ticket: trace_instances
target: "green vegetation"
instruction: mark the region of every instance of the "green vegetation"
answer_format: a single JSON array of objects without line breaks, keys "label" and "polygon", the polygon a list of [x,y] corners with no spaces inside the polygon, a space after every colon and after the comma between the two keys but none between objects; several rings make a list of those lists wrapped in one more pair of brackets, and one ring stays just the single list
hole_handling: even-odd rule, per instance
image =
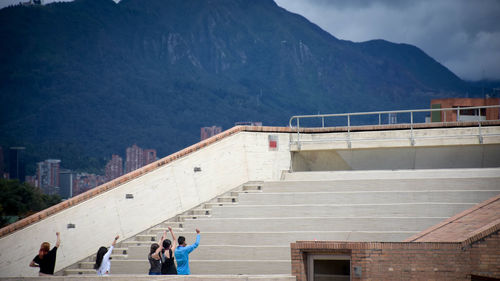
[{"label": "green vegetation", "polygon": [[12,180],[0,179],[0,227],[4,226],[15,221],[15,220],[24,218],[39,211],[61,202],[61,198],[57,195],[47,195],[42,193],[41,190],[26,183],[21,184],[16,180]]}]

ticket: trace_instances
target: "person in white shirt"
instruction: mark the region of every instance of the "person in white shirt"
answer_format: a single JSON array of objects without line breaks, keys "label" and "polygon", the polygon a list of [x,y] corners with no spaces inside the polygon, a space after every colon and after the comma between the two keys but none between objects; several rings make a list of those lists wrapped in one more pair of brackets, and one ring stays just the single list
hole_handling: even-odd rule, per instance
[{"label": "person in white shirt", "polygon": [[110,274],[110,256],[116,243],[119,238],[118,234],[114,239],[109,249],[105,247],[100,247],[97,253],[96,261],[94,266],[94,270],[95,268],[98,276],[105,276]]}]

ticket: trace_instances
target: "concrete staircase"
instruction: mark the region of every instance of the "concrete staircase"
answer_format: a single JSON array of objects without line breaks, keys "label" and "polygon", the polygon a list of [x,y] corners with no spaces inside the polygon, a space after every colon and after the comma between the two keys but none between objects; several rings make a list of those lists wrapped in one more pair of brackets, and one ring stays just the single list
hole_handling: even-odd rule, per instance
[{"label": "concrete staircase", "polygon": [[[159,240],[162,232],[169,226],[173,227],[176,236],[184,235],[189,243],[195,242],[195,228],[201,229],[201,245],[189,256],[192,274],[290,274],[290,243],[299,240],[376,241],[400,241],[476,204],[500,193],[500,169],[455,169],[449,170],[366,171],[332,172],[306,172],[287,174],[282,181],[247,184],[154,227],[121,243],[114,251],[111,270],[113,274],[146,274],[149,268],[147,257],[151,243]],[[63,271],[65,275],[84,274],[96,274],[92,268],[94,256],[89,258]]]}]

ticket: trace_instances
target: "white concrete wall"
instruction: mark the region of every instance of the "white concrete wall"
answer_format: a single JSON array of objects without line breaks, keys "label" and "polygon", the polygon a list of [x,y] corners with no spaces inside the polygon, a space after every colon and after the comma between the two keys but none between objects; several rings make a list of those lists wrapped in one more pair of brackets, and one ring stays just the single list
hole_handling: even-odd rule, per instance
[{"label": "white concrete wall", "polygon": [[[55,242],[55,231],[61,232],[61,246],[57,253],[56,271],[71,265],[96,252],[99,246],[109,246],[116,234],[120,235],[120,241],[130,237],[173,216],[177,215],[236,187],[250,180],[278,180],[282,170],[289,170],[290,154],[288,148],[288,134],[279,134],[279,150],[269,152],[268,143],[268,133],[246,132],[239,132],[163,166],[113,189],[67,209],[4,237],[0,238],[0,277],[33,276],[38,275],[38,269],[27,267],[37,252],[42,241]],[[66,229],[68,223],[76,224],[76,229]],[[132,194],[134,199],[125,199],[126,194]],[[202,172],[194,172],[194,167],[200,167]]]},{"label": "white concrete wall", "polygon": [[[421,169],[470,168],[500,167],[500,125],[491,127],[458,128],[401,130],[352,132],[349,136],[345,133],[304,134],[300,135],[300,145],[296,142],[298,134],[291,134],[291,149],[293,153],[293,171],[317,171],[350,170]],[[482,143],[480,143],[479,132],[481,132]],[[411,141],[412,135],[414,140],[413,145]]]}]

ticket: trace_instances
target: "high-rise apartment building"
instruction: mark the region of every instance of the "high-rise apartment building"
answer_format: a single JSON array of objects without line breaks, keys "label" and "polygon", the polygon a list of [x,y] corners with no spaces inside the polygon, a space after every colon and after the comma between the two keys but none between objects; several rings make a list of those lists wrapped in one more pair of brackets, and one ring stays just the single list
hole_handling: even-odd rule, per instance
[{"label": "high-rise apartment building", "polygon": [[61,160],[57,159],[49,159],[42,162],[37,163],[37,179],[38,187],[40,187],[44,193],[51,195],[54,194],[59,194],[60,184],[60,177],[59,173]]},{"label": "high-rise apartment building", "polygon": [[133,146],[126,149],[125,173],[128,173],[137,169],[143,166],[144,162],[143,149],[134,144]]},{"label": "high-rise apartment building", "polygon": [[143,165],[146,165],[154,162],[154,160],[155,162],[157,157],[156,154],[156,150],[154,149],[146,149],[144,150],[143,151]]},{"label": "high-rise apartment building", "polygon": [[121,157],[119,155],[113,154],[111,160],[106,164],[105,171],[105,175],[107,180],[109,181],[119,177],[124,174],[123,173],[123,161]]},{"label": "high-rise apartment building", "polygon": [[25,182],[25,164],[24,155],[25,147],[10,147],[9,152],[9,178],[12,179],[17,179],[21,182]]},{"label": "high-rise apartment building", "polygon": [[209,127],[203,127],[201,128],[200,139],[201,141],[205,139],[209,138],[220,133],[221,133],[222,129],[221,127],[216,126],[213,126]]},{"label": "high-rise apartment building", "polygon": [[73,171],[66,169],[60,169],[60,194],[61,198],[66,199],[70,198],[74,196],[74,188],[75,190],[74,184],[76,181],[76,177],[77,173]]}]

